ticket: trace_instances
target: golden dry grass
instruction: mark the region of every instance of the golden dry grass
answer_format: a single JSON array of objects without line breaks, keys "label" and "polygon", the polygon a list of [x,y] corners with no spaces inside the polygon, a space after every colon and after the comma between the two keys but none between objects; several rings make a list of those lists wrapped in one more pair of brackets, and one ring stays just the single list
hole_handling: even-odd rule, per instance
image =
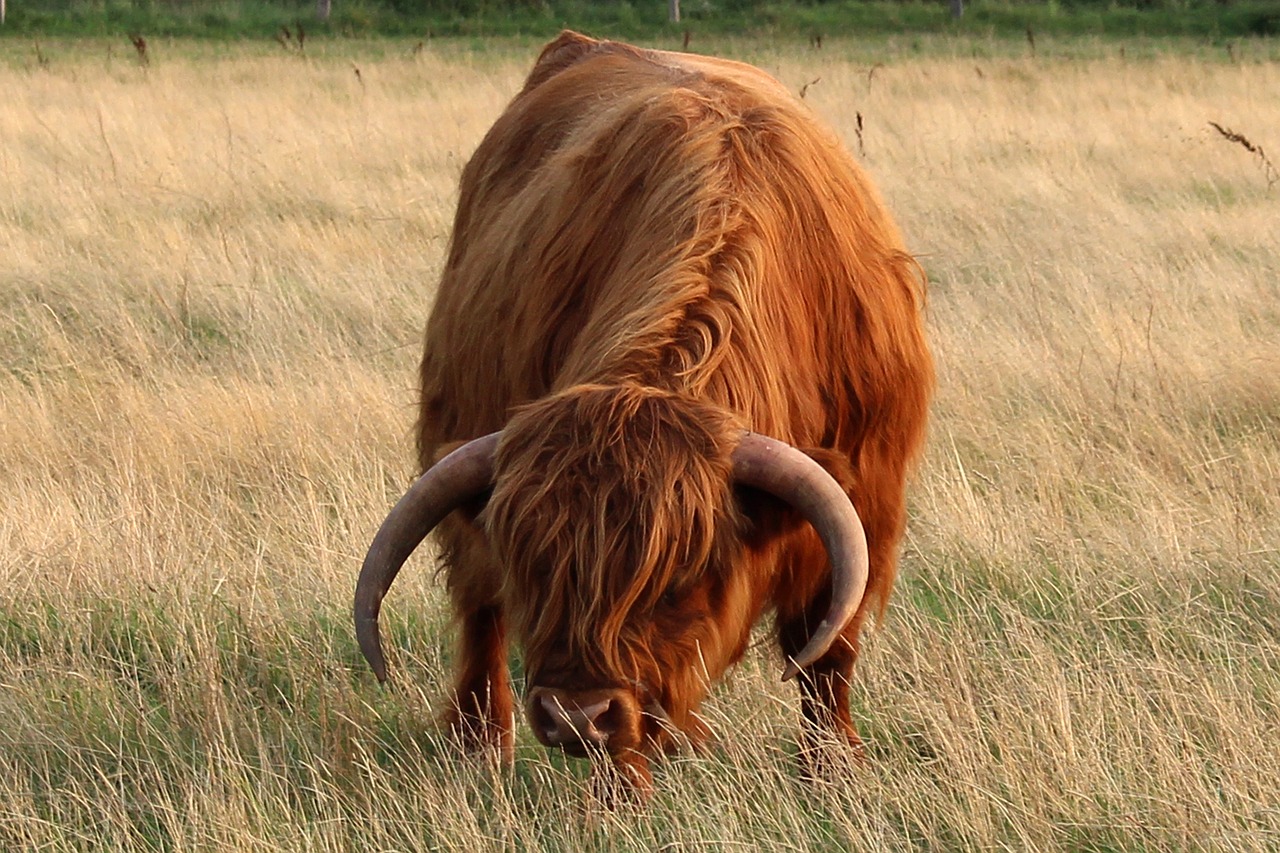
[{"label": "golden dry grass", "polygon": [[460,165],[520,82],[533,48],[359,48],[303,59],[250,48],[169,50],[143,71],[123,56],[65,46],[46,69],[19,59],[0,67],[0,578],[0,846],[6,849],[273,850],[840,848],[1276,849],[1280,839],[1280,198],[1257,158],[1209,128],[1213,120],[1280,154],[1280,65],[1263,61],[1216,62],[1179,55],[971,58],[963,44],[924,55],[829,44],[824,52],[739,43],[727,49],[762,63],[806,98],[857,150],[859,113],[866,160],[932,278],[929,322],[942,376],[927,459],[915,482],[903,577],[887,622],[869,642],[856,685],[856,714],[874,760],[812,787],[798,783],[791,763],[797,704],[764,643],[716,694],[708,710],[722,743],[713,754],[670,761],[645,812],[588,813],[581,765],[549,756],[523,732],[514,773],[456,756],[431,724],[453,654],[447,614],[427,557],[412,562],[388,604],[396,684],[379,691],[355,653],[346,613],[357,567],[370,534],[412,473],[409,435],[417,348],[446,238]]}]

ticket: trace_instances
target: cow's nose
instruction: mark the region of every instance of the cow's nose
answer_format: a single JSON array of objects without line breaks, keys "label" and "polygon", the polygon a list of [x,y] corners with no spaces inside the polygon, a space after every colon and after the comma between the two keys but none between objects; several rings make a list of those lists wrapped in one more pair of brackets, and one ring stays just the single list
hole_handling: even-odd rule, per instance
[{"label": "cow's nose", "polygon": [[535,687],[530,692],[528,706],[532,725],[539,740],[548,746],[571,747],[587,746],[604,747],[620,723],[621,703],[608,691],[591,691],[585,694],[576,694],[552,688]]}]

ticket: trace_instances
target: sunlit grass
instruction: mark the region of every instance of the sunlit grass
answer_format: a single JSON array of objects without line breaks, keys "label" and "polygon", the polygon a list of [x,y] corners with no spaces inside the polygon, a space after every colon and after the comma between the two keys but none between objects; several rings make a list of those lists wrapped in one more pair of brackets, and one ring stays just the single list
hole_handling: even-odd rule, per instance
[{"label": "sunlit grass", "polygon": [[1280,431],[1280,198],[1257,159],[1208,127],[1215,120],[1280,153],[1280,65],[1096,52],[1080,57],[905,50],[878,60],[837,44],[819,52],[745,42],[729,47],[778,75],[825,116],[866,161],[932,280],[928,319],[941,377],[927,458],[914,483],[902,578],[887,621],[868,641],[855,688],[855,713],[873,759],[806,786],[793,770],[796,701],[764,639],[707,706],[718,747],[665,764],[649,808],[602,815],[590,803],[582,764],[547,755],[522,728],[513,771],[459,755],[433,726],[454,653],[446,606],[428,554],[414,558],[387,605],[394,684],[380,690],[360,660],[347,622],[351,588],[367,539],[410,477],[415,363],[465,158],[521,81],[533,48],[393,50],[306,59],[249,49],[173,51],[147,68],[98,50],[40,67],[11,61],[0,79],[0,621],[0,848],[75,850],[758,848],[1275,849],[1280,837]]}]

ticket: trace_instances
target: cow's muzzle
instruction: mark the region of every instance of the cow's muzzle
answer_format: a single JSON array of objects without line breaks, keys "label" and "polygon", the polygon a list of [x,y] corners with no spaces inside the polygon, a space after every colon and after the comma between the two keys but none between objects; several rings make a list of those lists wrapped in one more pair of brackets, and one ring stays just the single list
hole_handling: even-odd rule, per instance
[{"label": "cow's muzzle", "polygon": [[619,689],[600,689],[573,691],[556,688],[536,686],[529,690],[526,703],[527,714],[536,736],[544,745],[563,749],[569,754],[582,757],[594,751],[614,753],[636,747],[639,738],[640,706],[630,692]]}]

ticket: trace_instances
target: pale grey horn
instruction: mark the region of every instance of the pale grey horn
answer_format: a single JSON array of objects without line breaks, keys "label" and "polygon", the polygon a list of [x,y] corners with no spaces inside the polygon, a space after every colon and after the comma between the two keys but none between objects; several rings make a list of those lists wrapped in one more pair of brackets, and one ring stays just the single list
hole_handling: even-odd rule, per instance
[{"label": "pale grey horn", "polygon": [[788,662],[782,678],[787,681],[821,657],[830,647],[858,611],[868,580],[869,560],[865,532],[859,517],[844,489],[824,468],[807,455],[789,444],[748,431],[732,456],[734,481],[771,494],[795,508],[816,530],[826,549],[831,566],[831,600],[826,614],[802,650]]},{"label": "pale grey horn", "polygon": [[462,503],[485,492],[493,483],[494,455],[500,434],[496,432],[468,442],[447,455],[418,478],[390,512],[375,535],[364,561],[355,592],[354,611],[355,630],[360,649],[381,683],[387,679],[386,666],[381,647],[378,617],[382,601],[404,562],[436,525]]}]

